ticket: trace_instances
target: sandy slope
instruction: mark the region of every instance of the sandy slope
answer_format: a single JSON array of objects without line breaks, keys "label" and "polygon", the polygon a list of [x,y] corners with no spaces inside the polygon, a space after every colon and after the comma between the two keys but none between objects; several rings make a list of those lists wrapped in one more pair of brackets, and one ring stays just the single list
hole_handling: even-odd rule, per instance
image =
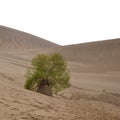
[{"label": "sandy slope", "polygon": [[46,48],[57,47],[58,45],[43,39],[32,35],[27,33],[26,33],[13,29],[2,26],[0,26],[0,50],[4,51],[15,50],[21,50],[19,49],[23,50],[42,48]]},{"label": "sandy slope", "polygon": [[[0,29],[0,39],[1,43],[0,50],[1,48],[0,55],[0,101],[0,120],[49,120],[47,119],[54,120],[119,120],[120,118],[120,73],[119,60],[120,56],[119,51],[120,47],[120,40],[115,40],[76,45],[60,47],[57,45],[52,43],[25,33],[1,26]],[[72,87],[61,92],[58,96],[50,97],[46,96],[30,91],[24,89],[25,76],[26,68],[30,66],[30,62],[32,57],[39,53],[46,53],[53,52],[56,51],[60,51],[65,57],[68,61],[69,67],[71,71],[71,81]],[[42,46],[46,46],[45,48]]]},{"label": "sandy slope", "polygon": [[[72,61],[75,63],[79,62],[79,63],[83,64],[87,64],[88,66],[88,72],[92,72],[93,68],[94,70],[94,72],[100,71],[102,72],[105,71],[115,71],[120,70],[120,66],[119,62],[120,58],[120,39],[113,39],[115,40],[104,41],[88,43],[75,45],[71,45],[62,47],[60,47],[59,51],[65,56],[67,60]],[[96,68],[98,68],[97,71],[96,70]],[[83,71],[85,70],[83,69],[82,69]],[[86,70],[87,72],[87,69]]]}]

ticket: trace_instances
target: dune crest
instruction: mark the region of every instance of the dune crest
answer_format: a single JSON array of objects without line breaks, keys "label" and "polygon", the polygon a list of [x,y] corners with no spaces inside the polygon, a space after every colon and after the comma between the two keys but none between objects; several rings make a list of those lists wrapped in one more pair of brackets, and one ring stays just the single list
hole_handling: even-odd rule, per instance
[{"label": "dune crest", "polygon": [[0,49],[3,50],[7,51],[8,49],[8,51],[11,50],[20,50],[18,49],[23,50],[34,49],[43,48],[47,48],[58,47],[58,45],[54,43],[50,42],[46,40],[30,34],[20,31],[10,28],[2,26],[0,26]]}]

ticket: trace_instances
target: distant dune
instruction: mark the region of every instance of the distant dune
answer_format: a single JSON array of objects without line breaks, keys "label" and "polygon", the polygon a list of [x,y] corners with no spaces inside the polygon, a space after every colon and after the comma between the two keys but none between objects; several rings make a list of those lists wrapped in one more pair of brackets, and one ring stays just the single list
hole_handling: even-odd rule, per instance
[{"label": "distant dune", "polygon": [[58,45],[56,44],[43,39],[32,35],[24,32],[20,31],[10,28],[2,26],[0,26],[0,50],[5,50],[5,51],[9,50],[7,51],[12,50],[17,50],[21,49],[19,50],[33,49],[44,48],[48,48],[57,47]]},{"label": "distant dune", "polygon": [[[120,120],[120,39],[116,39],[105,41],[94,42],[82,44],[73,45],[65,46],[60,46],[56,44],[51,42],[21,31],[2,26],[0,26],[0,88],[0,120]],[[51,53],[53,52],[60,52],[64,56],[68,63],[68,68],[70,69],[71,77],[71,87],[61,92],[53,97],[49,97],[41,94],[24,89],[25,75],[27,68],[31,66],[31,60],[35,55],[43,53]]]},{"label": "distant dune", "polygon": [[[92,72],[92,70],[97,72],[97,70],[101,72],[104,71],[115,71],[120,70],[120,51],[120,39],[114,39],[112,40],[102,41],[87,43],[83,44],[71,45],[65,46],[58,48],[58,52],[59,50],[65,57],[68,61],[80,63],[88,65],[88,69],[85,69]],[[81,65],[81,69],[85,70],[83,69]]]},{"label": "distant dune", "polygon": [[71,45],[65,46],[60,48],[61,52],[63,52],[64,55],[68,57],[68,59],[70,59],[76,61],[81,61],[79,60],[83,61],[82,60],[84,61],[88,59],[88,61],[92,61],[93,62],[101,59],[102,61],[102,59],[105,60],[105,58],[108,62],[108,58],[110,60],[109,58],[114,59],[118,59],[115,57],[120,57],[120,39],[111,39],[113,40],[100,41],[87,43],[81,44]]}]

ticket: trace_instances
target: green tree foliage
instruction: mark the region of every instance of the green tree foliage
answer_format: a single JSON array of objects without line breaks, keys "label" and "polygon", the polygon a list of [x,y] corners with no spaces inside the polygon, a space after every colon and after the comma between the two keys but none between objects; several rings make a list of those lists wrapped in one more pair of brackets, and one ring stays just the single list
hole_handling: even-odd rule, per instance
[{"label": "green tree foliage", "polygon": [[69,79],[70,81],[70,76],[69,72],[67,68],[67,65],[65,61],[62,56],[58,53],[53,53],[55,54],[48,55],[42,54],[38,55],[34,58],[32,60],[32,68],[27,70],[26,79],[25,88],[28,89],[35,91],[37,91],[39,89],[39,85],[45,80],[47,81],[53,93],[57,93],[62,90],[70,86]]}]

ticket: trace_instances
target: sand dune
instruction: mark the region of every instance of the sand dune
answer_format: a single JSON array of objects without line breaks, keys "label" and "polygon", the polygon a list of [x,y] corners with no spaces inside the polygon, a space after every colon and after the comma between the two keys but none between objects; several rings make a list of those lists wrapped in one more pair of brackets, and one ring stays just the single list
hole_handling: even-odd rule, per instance
[{"label": "sand dune", "polygon": [[57,47],[58,45],[56,44],[43,39],[32,35],[27,33],[22,32],[14,29],[2,26],[0,26],[0,50],[6,50],[4,51],[9,50],[7,51],[12,50],[16,50],[20,49],[23,50],[30,49],[45,48]]},{"label": "sand dune", "polygon": [[[0,27],[0,74],[0,120],[119,120],[120,118],[120,66],[119,62],[120,58],[120,40],[118,39],[107,41],[96,42],[76,45],[64,46],[60,46],[45,40],[17,30],[1,26]],[[37,93],[30,91],[24,89],[25,77],[26,69],[30,66],[30,62],[33,56],[40,53],[46,53],[57,52],[55,51],[61,52],[64,56],[68,63],[71,73],[71,82],[72,86],[68,89],[61,92],[56,96],[50,97]]]},{"label": "sand dune", "polygon": [[89,64],[93,65],[91,67],[95,66],[96,68],[97,66],[101,67],[101,69],[105,68],[105,67],[112,70],[120,70],[120,66],[119,62],[120,58],[120,39],[116,39],[112,40],[104,41],[88,43],[76,45],[72,45],[61,47],[59,49],[63,55],[67,58],[67,60],[75,62],[79,62],[85,64]]}]

